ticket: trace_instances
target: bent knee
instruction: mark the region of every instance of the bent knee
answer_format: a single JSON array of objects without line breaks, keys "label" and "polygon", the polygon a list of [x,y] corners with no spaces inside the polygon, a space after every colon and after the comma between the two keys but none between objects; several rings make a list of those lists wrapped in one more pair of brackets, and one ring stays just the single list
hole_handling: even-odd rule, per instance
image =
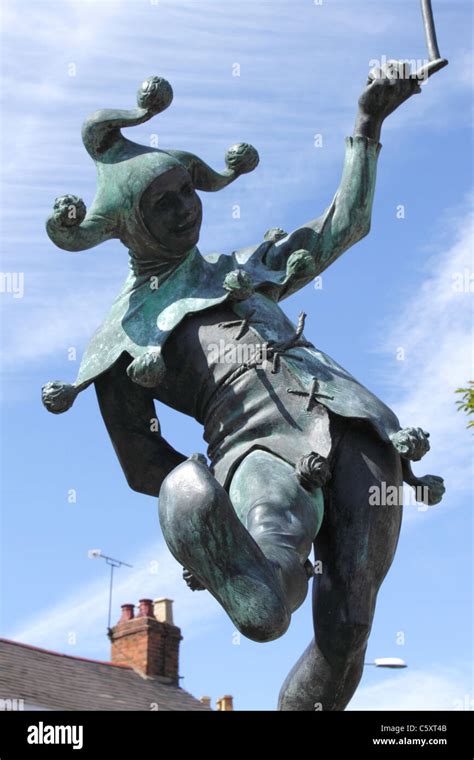
[{"label": "bent knee", "polygon": [[283,605],[279,608],[272,611],[267,610],[261,615],[259,620],[252,620],[251,622],[239,627],[240,632],[249,639],[258,643],[264,643],[276,640],[285,634],[290,624],[291,616]]},{"label": "bent knee", "polygon": [[177,501],[184,502],[192,500],[196,506],[198,502],[205,502],[212,498],[216,488],[217,482],[206,466],[194,460],[187,460],[174,468],[163,481],[159,494],[160,502]]}]

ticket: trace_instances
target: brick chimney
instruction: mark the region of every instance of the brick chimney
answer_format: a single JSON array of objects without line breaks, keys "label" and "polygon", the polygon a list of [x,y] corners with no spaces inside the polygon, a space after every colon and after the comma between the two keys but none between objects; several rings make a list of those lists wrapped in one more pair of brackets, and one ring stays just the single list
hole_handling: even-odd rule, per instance
[{"label": "brick chimney", "polygon": [[111,640],[111,662],[119,664],[127,664],[146,676],[167,678],[173,683],[178,684],[179,668],[179,648],[182,638],[180,629],[173,624],[172,609],[172,600],[161,598],[154,602],[150,599],[140,599],[137,615],[134,617],[134,604],[122,604],[122,614],[117,624],[110,629],[109,636]]},{"label": "brick chimney", "polygon": [[217,700],[217,711],[233,711],[233,697],[230,695],[225,695]]}]

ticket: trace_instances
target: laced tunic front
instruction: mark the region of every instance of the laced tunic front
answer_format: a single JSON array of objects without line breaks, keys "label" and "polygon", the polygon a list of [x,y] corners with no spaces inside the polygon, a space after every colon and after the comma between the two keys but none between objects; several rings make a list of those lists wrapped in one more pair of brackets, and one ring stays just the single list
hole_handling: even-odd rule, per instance
[{"label": "laced tunic front", "polygon": [[[255,294],[243,303],[221,305],[185,318],[165,344],[163,355],[166,372],[153,394],[157,400],[194,418],[203,425],[212,471],[226,488],[238,464],[249,451],[259,448],[268,450],[293,465],[302,456],[312,451],[327,457],[331,446],[328,409],[344,416],[352,413],[345,402],[355,392],[361,409],[356,414],[377,410],[377,416],[370,421],[385,441],[391,431],[399,430],[398,420],[391,411],[341,367],[298,335],[298,330],[272,300],[261,294]],[[275,344],[284,347],[280,353],[274,350]]]}]

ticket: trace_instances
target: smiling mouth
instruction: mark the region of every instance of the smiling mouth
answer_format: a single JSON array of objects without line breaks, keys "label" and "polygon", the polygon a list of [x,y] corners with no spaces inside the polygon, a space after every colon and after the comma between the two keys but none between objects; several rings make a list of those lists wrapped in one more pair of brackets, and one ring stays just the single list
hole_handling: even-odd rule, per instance
[{"label": "smiling mouth", "polygon": [[193,220],[182,225],[175,227],[172,231],[174,234],[181,235],[191,231],[196,227],[198,220],[196,216]]}]

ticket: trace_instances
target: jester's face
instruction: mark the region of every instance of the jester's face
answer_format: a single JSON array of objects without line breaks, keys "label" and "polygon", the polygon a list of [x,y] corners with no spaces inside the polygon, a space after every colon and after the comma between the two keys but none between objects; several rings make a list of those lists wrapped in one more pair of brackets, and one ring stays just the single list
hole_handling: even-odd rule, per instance
[{"label": "jester's face", "polygon": [[198,242],[202,220],[202,206],[201,201],[194,188],[188,171],[183,166],[176,166],[158,176],[145,191],[140,200],[140,210],[143,220],[149,231],[160,245],[176,253],[184,253],[194,246]]}]

